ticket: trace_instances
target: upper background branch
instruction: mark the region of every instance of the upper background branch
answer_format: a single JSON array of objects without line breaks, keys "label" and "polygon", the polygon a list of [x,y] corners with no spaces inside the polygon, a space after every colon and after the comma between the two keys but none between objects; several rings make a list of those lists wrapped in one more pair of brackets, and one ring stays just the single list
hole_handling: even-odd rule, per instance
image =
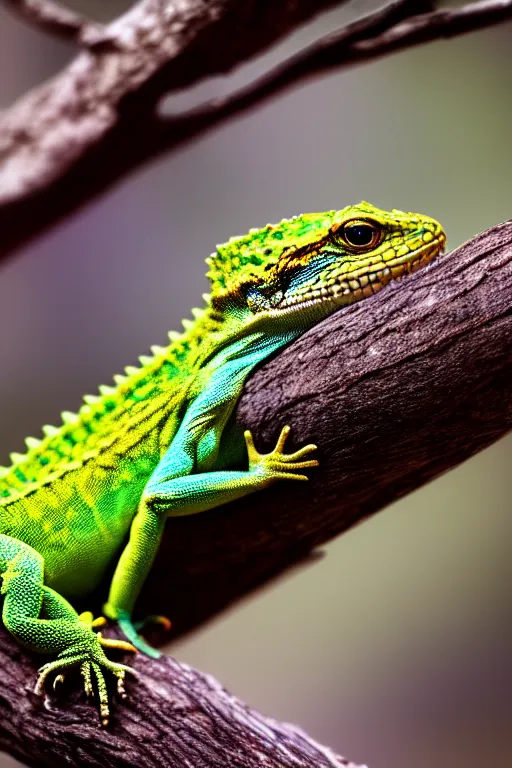
[{"label": "upper background branch", "polygon": [[[416,15],[432,4],[415,0],[394,0],[383,9],[320,40],[249,87],[225,99],[207,104],[189,114],[166,118],[158,114],[158,104],[166,93],[188,86],[202,78],[225,72],[263,50],[321,11],[342,3],[338,0],[258,0],[183,0],[179,4],[163,0],[142,0],[127,13],[106,27],[88,50],[84,51],[59,75],[27,95],[5,113],[0,121],[0,254],[6,254],[87,201],[150,158],[179,146],[184,142],[302,78],[345,65],[367,60],[411,45],[488,26],[512,17],[512,0],[485,0],[452,10],[432,11]],[[60,35],[67,22],[57,25],[58,5],[40,1],[41,25],[47,28],[54,22]],[[78,41],[80,24],[89,24],[72,14],[68,25]],[[6,0],[20,12],[31,4]]]},{"label": "upper background branch", "polygon": [[88,47],[97,44],[104,39],[102,26],[73,11],[57,2],[50,0],[2,0],[6,5],[28,22],[40,29],[60,38]]}]

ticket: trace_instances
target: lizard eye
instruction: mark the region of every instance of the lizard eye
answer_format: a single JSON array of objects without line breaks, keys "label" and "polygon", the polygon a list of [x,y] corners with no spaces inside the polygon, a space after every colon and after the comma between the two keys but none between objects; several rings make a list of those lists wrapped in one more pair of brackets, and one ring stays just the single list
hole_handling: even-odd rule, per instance
[{"label": "lizard eye", "polygon": [[342,243],[357,251],[364,251],[373,249],[379,244],[382,238],[382,229],[376,222],[369,220],[352,220],[344,223],[336,232],[335,235],[336,239],[341,240]]}]

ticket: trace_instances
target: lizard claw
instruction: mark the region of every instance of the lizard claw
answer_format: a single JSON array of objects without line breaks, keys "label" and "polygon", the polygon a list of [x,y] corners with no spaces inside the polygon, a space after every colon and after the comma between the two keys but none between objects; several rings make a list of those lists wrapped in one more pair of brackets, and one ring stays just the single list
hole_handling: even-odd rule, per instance
[{"label": "lizard claw", "polygon": [[122,699],[126,698],[125,681],[127,673],[137,679],[139,674],[129,666],[111,661],[103,654],[102,645],[123,650],[136,650],[130,644],[123,641],[107,640],[101,637],[101,632],[96,635],[93,634],[88,643],[75,645],[62,652],[56,660],[45,664],[39,669],[39,674],[34,691],[37,695],[42,695],[47,678],[53,672],[57,672],[53,685],[54,690],[64,679],[64,673],[72,667],[79,666],[83,681],[83,686],[87,698],[97,696],[102,726],[106,727],[110,719],[110,708],[108,692],[104,674],[105,669],[110,672],[117,678],[117,689]]},{"label": "lizard claw", "polygon": [[114,649],[130,652],[137,653],[138,651],[136,647],[130,643],[126,641],[116,639],[106,638],[103,637],[101,632],[97,632],[97,636],[101,646]]}]

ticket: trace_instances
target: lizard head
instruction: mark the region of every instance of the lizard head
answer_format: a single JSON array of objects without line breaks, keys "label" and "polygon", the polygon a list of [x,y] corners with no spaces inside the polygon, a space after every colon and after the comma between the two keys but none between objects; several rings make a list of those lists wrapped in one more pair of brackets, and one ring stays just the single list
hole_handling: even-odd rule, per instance
[{"label": "lizard head", "polygon": [[301,215],[261,229],[251,229],[246,236],[234,238],[219,247],[209,260],[213,305],[225,311],[248,311],[254,315],[278,316],[306,310],[308,315],[326,314],[341,306],[358,301],[377,292],[393,279],[397,279],[425,265],[444,249],[446,238],[441,225],[431,217],[394,210],[387,212],[363,202],[337,211]]}]

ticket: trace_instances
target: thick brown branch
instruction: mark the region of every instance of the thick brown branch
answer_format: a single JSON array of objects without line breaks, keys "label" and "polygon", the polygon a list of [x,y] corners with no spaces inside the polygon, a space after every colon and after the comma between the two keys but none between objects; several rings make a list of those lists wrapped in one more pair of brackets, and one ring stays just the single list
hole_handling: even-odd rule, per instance
[{"label": "thick brown branch", "polygon": [[103,27],[53,0],[3,0],[4,4],[37,28],[71,42],[88,47],[97,44],[104,39]]},{"label": "thick brown branch", "polygon": [[178,5],[170,1],[144,0],[106,29],[105,36],[92,50],[82,53],[61,75],[27,96],[4,115],[0,123],[0,254],[6,254],[93,197],[150,158],[171,150],[302,78],[377,57],[411,45],[480,28],[512,17],[512,0],[487,0],[454,10],[435,11],[418,16],[413,14],[429,5],[416,0],[394,0],[387,7],[315,44],[244,90],[224,100],[211,103],[189,114],[160,120],[156,106],[168,91],[183,88],[203,77],[227,71],[268,46],[319,11],[337,4],[336,0],[298,0],[292,4],[283,0],[184,0]]},{"label": "thick brown branch", "polygon": [[310,484],[282,484],[200,517],[173,520],[141,601],[142,613],[165,613],[172,617],[178,634],[203,621],[236,599],[310,553],[312,549],[492,443],[512,428],[512,222],[484,233],[403,282],[392,284],[380,294],[339,312],[304,335],[251,377],[237,411],[240,425],[252,429],[259,449],[271,449],[283,424],[291,424],[295,447],[310,442],[318,444],[321,468],[310,472]]},{"label": "thick brown branch", "polygon": [[[250,380],[238,408],[238,421],[253,430],[260,448],[271,447],[282,424],[291,423],[296,446],[312,441],[318,443],[321,465],[308,484],[280,484],[237,503],[196,516],[169,520],[168,532],[139,605],[141,613],[166,613],[174,618],[176,635],[209,618],[222,608],[306,556],[315,547],[489,445],[512,427],[512,222],[489,230],[424,270],[366,300],[329,317],[259,370]],[[289,768],[333,766],[345,764],[293,729],[260,716],[232,697],[208,677],[170,661],[155,662],[140,656],[134,663],[143,676],[140,684],[131,684],[131,701],[118,705],[111,730],[98,732],[96,714],[77,694],[78,680],[66,684],[62,697],[45,707],[31,694],[38,658],[25,652],[2,630],[0,634],[0,745],[33,765],[147,766],[152,765],[209,767],[270,765]]]},{"label": "thick brown branch", "polygon": [[130,699],[125,703],[116,703],[114,717],[108,729],[100,729],[97,712],[77,691],[80,684],[78,675],[61,686],[60,693],[44,702],[32,693],[38,660],[23,655],[14,641],[2,630],[0,637],[0,673],[1,693],[0,746],[28,765],[52,768],[75,766],[90,766],[96,768],[180,768],[260,768],[265,765],[280,768],[358,768],[353,764],[313,741],[297,727],[275,721],[256,712],[228,692],[213,678],[167,658],[157,661],[139,656],[135,663],[141,679],[129,685]]}]

